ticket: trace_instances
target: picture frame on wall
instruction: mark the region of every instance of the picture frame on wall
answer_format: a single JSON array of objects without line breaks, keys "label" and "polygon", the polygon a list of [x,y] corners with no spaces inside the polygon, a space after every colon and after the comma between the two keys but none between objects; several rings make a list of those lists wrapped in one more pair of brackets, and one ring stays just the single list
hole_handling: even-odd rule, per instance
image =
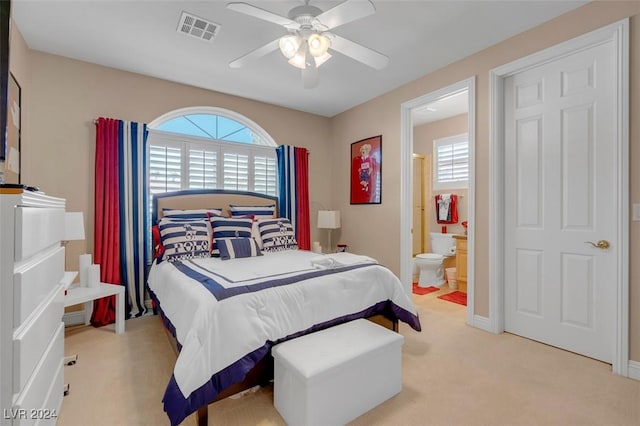
[{"label": "picture frame on wall", "polygon": [[7,118],[6,133],[6,154],[4,174],[4,183],[21,184],[20,170],[21,130],[21,87],[11,72],[8,84]]},{"label": "picture frame on wall", "polygon": [[[11,1],[3,0],[0,3],[0,163],[4,162],[6,158],[6,138],[7,114],[8,100],[9,64],[9,47],[10,25],[10,15]],[[0,182],[2,181],[2,164],[0,164]]]},{"label": "picture frame on wall", "polygon": [[382,163],[381,151],[382,149],[382,134],[352,143],[350,152],[351,158],[350,204],[381,204],[381,185]]}]

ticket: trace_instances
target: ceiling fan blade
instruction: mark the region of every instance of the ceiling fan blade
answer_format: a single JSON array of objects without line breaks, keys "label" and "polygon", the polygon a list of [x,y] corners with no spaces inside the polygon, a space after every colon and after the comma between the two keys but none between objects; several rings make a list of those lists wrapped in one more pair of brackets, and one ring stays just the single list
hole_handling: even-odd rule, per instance
[{"label": "ceiling fan blade", "polygon": [[390,62],[388,57],[373,50],[337,35],[333,34],[331,36],[331,49],[350,57],[362,63],[378,70],[383,69]]},{"label": "ceiling fan blade", "polygon": [[246,3],[238,2],[231,2],[226,5],[227,8],[259,19],[277,24],[285,27],[289,29],[297,29],[300,27],[298,23],[286,17],[281,16],[268,11]]},{"label": "ceiling fan blade", "polygon": [[275,50],[279,49],[279,39],[276,39],[263,46],[256,49],[240,57],[229,63],[229,67],[234,68],[239,68],[250,62],[268,54]]},{"label": "ceiling fan blade", "polygon": [[318,73],[316,61],[314,57],[310,54],[307,47],[305,54],[305,67],[302,71],[303,88],[310,89],[316,87],[318,84]]},{"label": "ceiling fan blade", "polygon": [[315,18],[322,24],[327,27],[328,30],[367,16],[372,14],[376,11],[375,7],[371,1],[353,0],[348,0],[322,13]]}]

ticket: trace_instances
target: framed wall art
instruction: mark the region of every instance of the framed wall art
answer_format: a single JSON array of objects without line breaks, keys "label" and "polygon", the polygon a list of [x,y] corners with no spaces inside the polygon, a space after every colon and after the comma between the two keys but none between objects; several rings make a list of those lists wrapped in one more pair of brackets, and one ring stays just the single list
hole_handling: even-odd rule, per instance
[{"label": "framed wall art", "polygon": [[350,204],[381,204],[381,181],[382,165],[381,160],[382,136],[379,135],[351,143],[351,169]]},{"label": "framed wall art", "polygon": [[21,183],[20,173],[21,127],[21,88],[11,72],[8,84],[8,105],[6,135],[6,153],[4,175],[4,182],[17,184]]}]

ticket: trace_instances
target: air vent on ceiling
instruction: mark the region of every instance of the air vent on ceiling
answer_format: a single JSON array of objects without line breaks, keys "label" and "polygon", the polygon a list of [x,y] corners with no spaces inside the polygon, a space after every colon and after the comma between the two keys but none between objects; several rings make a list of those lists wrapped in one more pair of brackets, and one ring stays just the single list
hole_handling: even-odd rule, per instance
[{"label": "air vent on ceiling", "polygon": [[183,11],[178,25],[177,32],[207,41],[211,41],[217,33],[219,31],[220,25],[198,17],[189,13]]}]

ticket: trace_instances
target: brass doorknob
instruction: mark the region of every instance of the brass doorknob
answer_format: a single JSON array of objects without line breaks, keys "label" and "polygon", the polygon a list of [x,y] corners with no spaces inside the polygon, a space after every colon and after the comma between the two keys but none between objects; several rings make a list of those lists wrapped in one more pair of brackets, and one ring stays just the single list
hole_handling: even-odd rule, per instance
[{"label": "brass doorknob", "polygon": [[602,249],[604,250],[609,248],[610,247],[610,243],[608,241],[604,240],[600,240],[596,243],[594,243],[590,241],[586,241],[585,243],[589,244],[596,248]]}]

